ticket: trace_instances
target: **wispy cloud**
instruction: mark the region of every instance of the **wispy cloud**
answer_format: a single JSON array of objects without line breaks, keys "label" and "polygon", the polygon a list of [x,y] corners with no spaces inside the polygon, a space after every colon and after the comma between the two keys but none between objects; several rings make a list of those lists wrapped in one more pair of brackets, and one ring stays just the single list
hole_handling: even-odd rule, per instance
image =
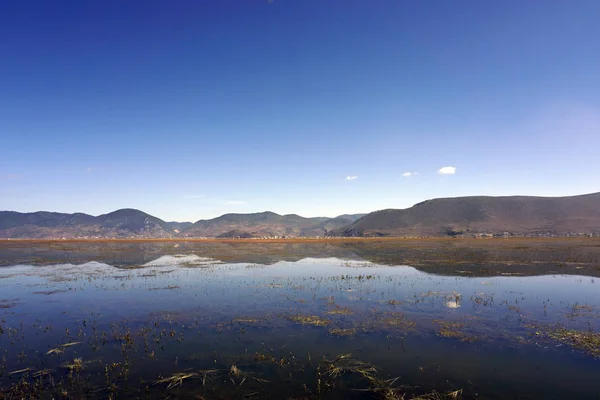
[{"label": "wispy cloud", "polygon": [[204,198],[207,196],[203,194],[199,194],[201,195],[190,195],[182,197],[185,199],[191,199]]},{"label": "wispy cloud", "polygon": [[446,166],[441,168],[436,172],[440,175],[453,175],[457,172],[456,171],[457,168],[453,166]]},{"label": "wispy cloud", "polygon": [[105,168],[101,167],[87,167],[85,171],[88,173],[92,173],[105,172]]},{"label": "wispy cloud", "polygon": [[346,180],[350,181],[354,180],[358,178],[358,176],[348,176],[347,175]]},{"label": "wispy cloud", "polygon": [[402,177],[411,177],[419,174],[417,173],[419,172],[404,172],[402,175]]},{"label": "wispy cloud", "polygon": [[245,204],[245,201],[227,201],[226,203],[230,205],[236,205]]}]

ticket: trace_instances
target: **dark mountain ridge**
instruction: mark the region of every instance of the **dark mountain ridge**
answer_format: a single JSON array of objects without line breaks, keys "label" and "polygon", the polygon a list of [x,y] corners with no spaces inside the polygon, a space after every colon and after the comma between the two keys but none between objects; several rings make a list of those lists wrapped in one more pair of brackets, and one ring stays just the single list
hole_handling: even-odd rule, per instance
[{"label": "dark mountain ridge", "polygon": [[0,212],[0,238],[36,238],[40,239],[61,238],[162,238],[185,237],[257,237],[290,236],[324,236],[328,230],[342,227],[353,222],[349,219],[330,218],[324,217],[307,218],[294,214],[280,215],[270,211],[248,214],[226,214],[210,220],[200,220],[195,223],[187,222],[167,222],[137,209],[121,209],[110,213],[94,216],[82,213],[67,214],[42,211],[30,213],[7,211]]},{"label": "dark mountain ridge", "polygon": [[600,192],[586,195],[559,197],[505,196],[500,197],[476,196],[427,200],[406,209],[386,209],[363,215],[343,215],[333,218],[320,217],[308,218],[293,214],[282,215],[269,211],[246,214],[227,214],[211,219],[188,222],[167,222],[136,209],[123,209],[97,216],[80,213],[69,214],[42,211],[31,213],[7,211],[0,212],[0,238],[122,238],[265,237],[356,236],[446,236],[494,234],[539,235],[600,234]]},{"label": "dark mountain ridge", "polygon": [[121,209],[110,213],[97,216],[80,213],[71,214],[47,212],[21,213],[9,211],[0,212],[0,237],[15,238],[44,238],[109,237],[173,237],[173,231],[166,222],[141,211],[133,209]]},{"label": "dark mountain ridge", "polygon": [[323,217],[307,218],[294,214],[281,215],[268,211],[256,213],[244,214],[226,214],[219,217],[207,220],[199,220],[180,235],[184,237],[247,237],[322,236],[327,233],[326,223],[330,221],[329,229],[335,229],[349,224],[351,220],[339,220]]},{"label": "dark mountain ridge", "polygon": [[600,192],[586,195],[559,197],[508,196],[499,197],[479,196],[434,199],[425,201],[406,209],[390,209],[377,211],[366,215],[348,226],[329,233],[335,236],[438,236],[462,234],[502,233],[506,232],[523,235],[530,234],[546,234],[563,235],[571,233],[587,233],[600,232]]}]

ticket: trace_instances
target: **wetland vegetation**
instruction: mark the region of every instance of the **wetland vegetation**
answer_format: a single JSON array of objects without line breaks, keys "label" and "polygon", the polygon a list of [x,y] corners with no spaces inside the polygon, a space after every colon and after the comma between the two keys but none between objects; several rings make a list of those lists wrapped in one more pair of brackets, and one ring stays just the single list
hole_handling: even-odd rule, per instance
[{"label": "wetland vegetation", "polygon": [[600,294],[596,277],[600,267],[600,241],[578,240],[369,241],[306,243],[184,242],[0,242],[0,399],[43,398],[320,399],[472,399],[599,398],[600,386],[595,378],[600,370]]}]

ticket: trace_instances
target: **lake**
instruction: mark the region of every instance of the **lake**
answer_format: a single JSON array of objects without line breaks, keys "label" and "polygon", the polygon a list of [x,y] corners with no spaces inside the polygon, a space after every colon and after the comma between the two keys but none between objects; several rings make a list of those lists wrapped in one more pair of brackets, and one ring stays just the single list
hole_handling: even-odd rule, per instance
[{"label": "lake", "polygon": [[596,239],[551,240],[493,239],[485,240],[374,240],[259,243],[250,241],[176,242],[48,242],[0,241],[0,398],[99,398],[246,399],[446,399],[600,399],[600,285],[600,241]]}]

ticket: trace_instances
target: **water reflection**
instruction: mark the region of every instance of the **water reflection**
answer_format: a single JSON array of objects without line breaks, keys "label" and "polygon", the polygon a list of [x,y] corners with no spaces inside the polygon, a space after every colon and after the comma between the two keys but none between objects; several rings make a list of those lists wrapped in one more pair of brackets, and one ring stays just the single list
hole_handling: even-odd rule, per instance
[{"label": "water reflection", "polygon": [[[241,248],[218,255],[213,248],[190,248],[184,242],[176,248],[160,244],[129,247],[90,245],[79,250],[37,247],[2,249],[5,267],[0,268],[0,351],[3,358],[0,385],[4,391],[16,390],[14,385],[27,383],[30,390],[37,384],[46,391],[49,377],[77,397],[161,397],[249,398],[302,398],[377,398],[386,392],[400,398],[436,391],[451,392],[461,389],[463,398],[596,398],[600,393],[595,377],[599,371],[596,350],[600,297],[595,277],[578,274],[562,274],[477,276],[471,273],[440,274],[437,270],[464,270],[453,265],[437,264],[431,273],[424,266],[382,265],[351,247],[296,247],[287,245],[279,250],[290,254],[265,254],[275,248]],[[376,248],[365,252],[372,254],[390,249]],[[534,270],[540,263],[525,267]]]}]

